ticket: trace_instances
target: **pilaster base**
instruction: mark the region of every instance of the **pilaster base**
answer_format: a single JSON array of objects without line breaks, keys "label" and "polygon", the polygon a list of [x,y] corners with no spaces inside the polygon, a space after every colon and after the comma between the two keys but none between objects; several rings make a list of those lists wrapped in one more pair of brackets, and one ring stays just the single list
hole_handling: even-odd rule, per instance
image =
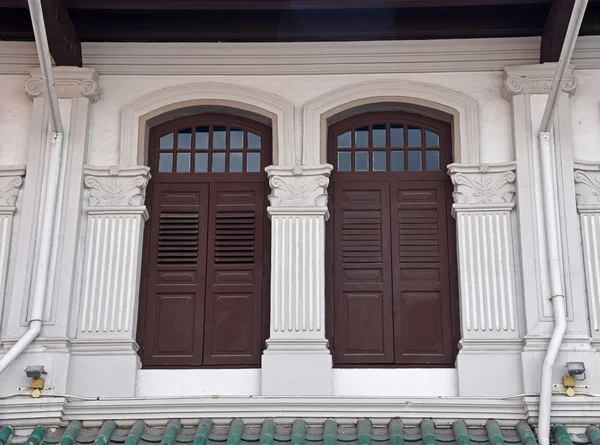
[{"label": "pilaster base", "polygon": [[279,396],[327,396],[333,394],[332,356],[326,348],[326,342],[318,349],[314,345],[303,342],[296,342],[292,347],[292,341],[284,341],[285,345],[270,344],[262,357],[262,395]]},{"label": "pilaster base", "polygon": [[463,397],[480,396],[509,396],[523,393],[523,385],[521,373],[521,341],[497,341],[470,342],[463,345],[457,357],[459,396]]},{"label": "pilaster base", "polygon": [[140,367],[140,362],[137,352],[137,345],[132,341],[115,342],[99,340],[101,341],[77,341],[73,343],[68,377],[68,393],[79,396],[98,397],[135,397],[135,392],[137,371]]}]

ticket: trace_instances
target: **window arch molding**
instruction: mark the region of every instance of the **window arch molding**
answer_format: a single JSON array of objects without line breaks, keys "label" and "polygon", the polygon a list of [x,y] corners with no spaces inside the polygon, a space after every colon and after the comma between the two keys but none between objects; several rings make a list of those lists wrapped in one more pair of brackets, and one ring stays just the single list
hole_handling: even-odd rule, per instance
[{"label": "window arch molding", "polygon": [[325,163],[327,158],[327,129],[334,117],[348,110],[362,108],[377,104],[388,103],[419,107],[440,112],[448,116],[451,122],[453,131],[453,162],[464,164],[479,164],[479,134],[478,109],[476,100],[462,93],[434,84],[397,79],[361,82],[345,86],[311,100],[304,108],[304,122],[303,139],[305,147],[319,147],[319,150],[303,150],[303,164],[312,164]]},{"label": "window arch molding", "polygon": [[206,82],[177,85],[149,93],[131,102],[123,107],[121,115],[121,129],[119,155],[119,167],[129,167],[139,165],[147,165],[149,130],[154,119],[177,110],[204,106],[223,107],[248,113],[253,113],[269,119],[273,130],[273,163],[280,165],[291,165],[295,157],[293,151],[293,131],[294,107],[292,103],[274,94],[261,90],[228,83]]}]

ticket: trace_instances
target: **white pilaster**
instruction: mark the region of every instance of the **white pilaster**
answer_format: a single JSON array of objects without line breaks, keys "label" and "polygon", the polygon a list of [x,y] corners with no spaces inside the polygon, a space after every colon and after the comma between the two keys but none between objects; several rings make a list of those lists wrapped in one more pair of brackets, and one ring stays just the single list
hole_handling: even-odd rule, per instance
[{"label": "white pilaster", "polygon": [[590,314],[590,328],[593,346],[600,351],[600,162],[575,162],[575,186],[578,211],[580,218],[587,290],[588,306]]},{"label": "white pilaster", "polygon": [[455,186],[453,212],[457,221],[462,341],[457,361],[459,380],[459,392],[460,396],[481,395],[502,395],[519,393],[522,388],[519,374],[521,348],[515,273],[512,212],[515,206],[515,163],[489,165],[476,165],[452,164],[447,168]]},{"label": "white pilaster", "polygon": [[4,308],[5,294],[7,290],[7,283],[11,249],[13,228],[13,221],[16,210],[16,203],[19,192],[23,183],[23,177],[25,174],[25,170],[24,166],[4,166],[0,168],[0,314],[2,314]]},{"label": "white pilaster", "polygon": [[73,313],[77,328],[72,344],[72,353],[69,384],[69,392],[79,395],[133,396],[138,365],[137,347],[135,340],[143,231],[144,224],[148,216],[144,203],[146,187],[150,176],[148,167],[108,168],[86,166],[84,183],[88,200],[85,246],[81,270],[83,278],[78,300],[78,307]]},{"label": "white pilaster", "polygon": [[[92,105],[100,98],[97,73],[93,68],[55,67],[54,72],[56,89],[64,130],[64,144],[59,181],[62,192],[58,197],[56,210],[58,218],[54,229],[44,310],[42,332],[31,347],[9,367],[3,375],[7,390],[14,391],[16,387],[29,383],[23,372],[23,365],[32,364],[44,365],[47,372],[46,384],[54,388],[56,392],[66,392],[67,370],[69,365],[70,309],[73,303],[73,291],[77,279],[76,270],[77,263],[76,256],[80,238],[83,164],[87,153],[88,131]],[[18,248],[15,253],[11,292],[4,309],[5,322],[3,328],[3,352],[10,348],[26,330],[29,319],[31,284],[34,278],[38,252],[39,214],[46,178],[45,172],[51,132],[49,126],[49,106],[40,68],[32,68],[24,86],[24,92],[33,103],[26,179],[22,194],[22,204],[19,209],[16,242]]]},{"label": "white pilaster", "polygon": [[325,335],[325,223],[329,216],[327,205],[327,188],[332,167],[328,164],[308,167],[280,167],[272,166],[267,168],[272,190],[268,212],[272,222],[271,263],[271,306],[270,335],[262,361],[262,395],[332,395],[332,361]]},{"label": "white pilaster", "polygon": [[[505,97],[512,105],[513,142],[518,174],[517,189],[518,204],[517,221],[519,229],[519,258],[522,268],[522,288],[525,319],[524,327],[523,368],[524,393],[539,391],[539,372],[554,324],[550,295],[542,198],[541,169],[538,140],[539,127],[557,64],[538,65],[505,67]],[[561,238],[560,248],[564,272],[565,293],[567,308],[567,330],[561,351],[557,359],[554,373],[557,384],[564,373],[565,362],[569,360],[585,361],[587,366],[598,360],[591,346],[585,290],[584,265],[581,249],[581,234],[576,210],[570,108],[569,98],[576,92],[577,80],[573,73],[573,67],[569,67],[558,96],[556,109],[552,124],[554,151],[552,155],[553,174],[557,185],[558,195],[555,211],[560,222]],[[589,382],[593,374],[588,374]]]}]

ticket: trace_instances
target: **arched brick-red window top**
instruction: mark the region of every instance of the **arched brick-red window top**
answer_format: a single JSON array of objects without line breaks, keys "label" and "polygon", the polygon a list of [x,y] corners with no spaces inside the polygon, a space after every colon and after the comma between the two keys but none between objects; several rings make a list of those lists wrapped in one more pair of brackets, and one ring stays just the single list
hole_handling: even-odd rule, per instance
[{"label": "arched brick-red window top", "polygon": [[267,179],[263,168],[271,163],[271,129],[267,126],[239,117],[220,114],[203,114],[169,121],[150,130],[149,161],[152,175],[147,198],[150,216],[145,233],[138,339],[143,367],[221,367],[259,366],[261,353],[268,330],[270,224],[266,214]]},{"label": "arched brick-red window top", "polygon": [[449,124],[414,114],[395,112],[362,114],[339,122],[329,127],[328,144],[328,157],[333,166],[330,193],[331,218],[328,222],[328,264],[333,264],[327,275],[327,330],[336,366],[451,366],[454,361],[458,339],[458,316],[455,237],[453,220],[450,215],[452,186],[445,172],[446,165],[451,162],[451,133]]}]

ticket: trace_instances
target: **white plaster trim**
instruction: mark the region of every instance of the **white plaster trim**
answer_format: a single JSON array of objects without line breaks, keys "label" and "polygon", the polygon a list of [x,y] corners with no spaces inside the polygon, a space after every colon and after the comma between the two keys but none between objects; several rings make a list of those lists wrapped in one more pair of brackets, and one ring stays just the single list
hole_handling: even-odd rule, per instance
[{"label": "white plaster trim", "polygon": [[[528,65],[515,67],[507,66],[504,71],[504,75],[505,81],[502,94],[505,99],[509,100],[512,96],[520,94],[549,94],[551,89],[554,76],[556,71],[557,63],[546,63],[544,64]],[[571,95],[574,95],[578,84],[576,77],[572,75],[574,67],[574,65],[570,65],[566,70],[566,75],[562,81],[561,90]]]},{"label": "white plaster trim", "polygon": [[[268,418],[273,418],[279,423],[289,423],[296,418],[304,418],[310,423],[317,423],[327,419],[334,419],[342,424],[354,423],[361,418],[370,418],[375,426],[387,425],[390,418],[401,417],[405,426],[417,426],[423,418],[432,418],[438,426],[450,426],[454,420],[464,419],[469,426],[483,426],[490,417],[498,420],[503,427],[514,427],[521,419],[536,424],[539,411],[538,397],[532,396],[507,398],[465,397],[425,397],[411,398],[389,397],[185,397],[173,398],[103,399],[86,401],[59,397],[44,397],[37,399],[25,396],[0,400],[0,410],[3,414],[3,422],[17,427],[17,433],[37,425],[56,426],[62,425],[71,420],[82,420],[84,427],[98,427],[107,419],[115,420],[118,426],[129,427],[136,420],[143,419],[150,426],[165,426],[170,418],[182,419],[182,425],[196,425],[199,418],[209,417],[214,419],[216,425],[229,424],[233,418],[242,418],[249,424],[257,424]],[[553,421],[562,423],[570,427],[583,427],[600,422],[600,399],[594,397],[578,396],[573,397],[553,396]]]},{"label": "white plaster trim", "polygon": [[[98,83],[98,75],[95,69],[91,68],[69,67],[55,67],[53,69],[55,80],[55,90],[59,99],[69,99],[81,97],[89,98],[92,103],[98,101],[101,97],[101,92]],[[40,68],[33,68],[29,70],[30,78],[25,81],[25,91],[28,98],[32,100],[38,97],[46,97],[46,89]]]},{"label": "white plaster trim", "polygon": [[[442,111],[452,116],[454,120],[454,158],[457,163],[479,163],[479,130],[477,101],[463,93],[433,84],[397,79],[399,80],[376,80],[352,84],[327,93],[308,102],[304,108],[304,146],[302,163],[307,165],[320,163],[325,160],[326,146],[326,128],[328,118],[344,110],[368,103],[390,102],[415,104]],[[321,147],[315,151],[314,147]]]},{"label": "white plaster trim", "polygon": [[[206,74],[243,75],[377,73],[500,71],[506,66],[536,64],[539,59],[540,37],[521,37],[517,38],[497,38],[409,41],[349,42],[247,43],[130,43],[86,42],[82,44],[84,65],[96,68],[100,75],[199,75]],[[0,75],[28,75],[28,68],[39,65],[34,43],[0,41]],[[572,61],[580,69],[600,69],[600,36],[583,36],[578,38]]]},{"label": "white plaster trim", "polygon": [[579,213],[600,213],[600,161],[574,161],[574,174],[577,205]]},{"label": "white plaster trim", "polygon": [[448,174],[450,175],[455,188],[453,195],[454,203],[453,208],[454,212],[465,209],[476,208],[488,211],[495,209],[500,210],[505,208],[509,210],[514,206],[513,201],[516,192],[515,179],[516,163],[509,163],[468,165],[453,163],[448,166]]},{"label": "white plaster trim", "polygon": [[246,110],[251,105],[252,110],[273,120],[274,159],[278,159],[279,164],[292,164],[294,159],[293,149],[294,145],[293,130],[294,107],[292,103],[267,91],[255,89],[227,83],[207,82],[182,84],[158,90],[136,99],[123,107],[121,119],[121,129],[119,167],[133,166],[144,163],[144,153],[140,153],[140,149],[145,150],[143,144],[146,121],[170,109],[196,105],[202,100],[206,104],[221,105],[225,102]]},{"label": "white plaster trim", "polygon": [[19,165],[13,166],[0,166],[0,213],[8,213],[12,215],[15,210],[15,206],[19,191],[23,183],[23,178],[25,175],[25,166]]}]

